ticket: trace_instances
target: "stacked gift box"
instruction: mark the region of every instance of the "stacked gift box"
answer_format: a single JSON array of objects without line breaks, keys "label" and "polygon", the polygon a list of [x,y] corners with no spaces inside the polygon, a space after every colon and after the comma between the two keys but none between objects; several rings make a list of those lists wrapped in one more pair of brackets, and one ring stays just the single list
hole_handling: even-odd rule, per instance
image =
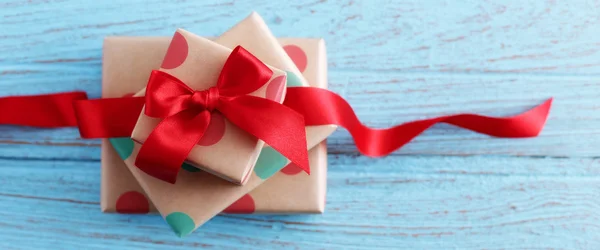
[{"label": "stacked gift box", "polygon": [[[327,163],[327,149],[325,140],[340,124],[350,132],[359,151],[368,156],[384,156],[401,147],[434,124],[442,122],[497,137],[513,138],[534,137],[539,134],[547,119],[552,99],[524,113],[511,117],[497,118],[471,114],[459,114],[413,121],[384,129],[373,129],[362,124],[348,103],[341,97],[327,90],[327,67],[325,45],[322,39],[296,38],[275,38],[264,22],[255,12],[218,38],[205,38],[179,28],[172,37],[109,37],[105,39],[103,54],[103,99],[71,101],[85,98],[83,93],[30,97],[21,97],[25,101],[37,103],[43,111],[47,102],[58,109],[47,119],[59,122],[54,126],[78,126],[83,138],[102,138],[102,160],[101,205],[103,212],[134,213],[159,213],[178,236],[186,236],[219,213],[323,213],[325,208]],[[14,124],[39,125],[38,119],[24,122],[16,115]],[[53,117],[66,116],[65,122]]]},{"label": "stacked gift box", "polygon": [[[101,204],[103,212],[133,213],[160,213],[178,236],[185,236],[219,213],[323,213],[325,206],[327,158],[326,139],[337,127],[330,125],[306,127],[307,146],[309,157],[310,175],[268,145],[239,129],[217,111],[211,113],[210,123],[205,133],[189,154],[178,175],[175,184],[164,181],[147,174],[136,166],[136,158],[142,145],[161,120],[141,114],[130,138],[116,138],[104,139],[102,143],[102,182]],[[143,96],[150,71],[158,69],[174,76],[195,90],[204,90],[214,85],[232,48],[241,46],[269,67],[274,73],[264,86],[249,94],[281,103],[285,98],[286,87],[311,87],[327,88],[327,68],[325,45],[323,39],[295,38],[275,38],[258,14],[254,13],[217,38],[204,38],[181,29],[177,30],[173,37],[109,37],[105,39],[103,54],[103,97]]]}]

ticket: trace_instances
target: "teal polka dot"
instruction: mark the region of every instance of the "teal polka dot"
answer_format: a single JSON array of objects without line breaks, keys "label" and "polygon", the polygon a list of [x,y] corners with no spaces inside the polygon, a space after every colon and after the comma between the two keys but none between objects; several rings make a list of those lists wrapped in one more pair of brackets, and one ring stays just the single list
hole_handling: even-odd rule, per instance
[{"label": "teal polka dot", "polygon": [[287,159],[282,155],[271,147],[266,147],[268,148],[263,148],[260,154],[255,167],[254,170],[257,176],[264,180],[268,178],[283,168],[287,162]]},{"label": "teal polka dot", "polygon": [[189,172],[198,172],[201,170],[189,164],[184,162],[181,167],[183,169]]},{"label": "teal polka dot", "polygon": [[287,79],[286,86],[289,87],[298,87],[303,86],[299,77],[295,74],[289,71],[286,71],[287,75]]},{"label": "teal polka dot", "polygon": [[166,216],[166,220],[167,222],[178,237],[183,237],[189,234],[193,231],[195,227],[195,223],[194,222],[190,216],[182,212],[174,212]]},{"label": "teal polka dot", "polygon": [[126,159],[132,154],[133,150],[134,144],[131,138],[110,138],[109,140],[119,155],[124,161]]}]

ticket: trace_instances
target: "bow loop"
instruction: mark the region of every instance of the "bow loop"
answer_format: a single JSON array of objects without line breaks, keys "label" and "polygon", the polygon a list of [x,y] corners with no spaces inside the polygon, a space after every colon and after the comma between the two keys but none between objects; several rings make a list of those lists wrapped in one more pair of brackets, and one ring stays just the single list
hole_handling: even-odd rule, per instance
[{"label": "bow loop", "polygon": [[188,101],[194,92],[191,88],[175,77],[162,71],[154,70],[151,73],[146,90],[144,112],[147,116],[158,118],[165,118],[176,114],[191,107],[192,102]]},{"label": "bow loop", "polygon": [[225,63],[218,80],[217,85],[221,92],[219,93],[223,96],[234,97],[242,94],[244,95],[249,94],[257,90],[265,84],[270,79],[273,74],[272,70],[253,55],[242,47],[238,46],[230,53],[237,56],[230,56]]}]

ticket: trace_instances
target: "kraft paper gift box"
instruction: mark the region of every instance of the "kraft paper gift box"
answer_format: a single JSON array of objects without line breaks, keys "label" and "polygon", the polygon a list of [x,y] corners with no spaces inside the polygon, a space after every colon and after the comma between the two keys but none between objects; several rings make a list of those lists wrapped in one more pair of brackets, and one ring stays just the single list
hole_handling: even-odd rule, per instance
[{"label": "kraft paper gift box", "polygon": [[[263,141],[258,139],[231,123],[217,111],[213,111],[211,115],[210,123],[202,138],[191,150],[187,157],[187,163],[236,184],[242,184],[246,182],[264,145]],[[223,67],[232,50],[179,28],[172,38],[159,70],[174,76],[194,90],[205,90],[216,85]],[[264,98],[281,103],[285,94],[285,87],[286,73],[280,70],[269,66],[273,73],[270,79],[250,95]],[[163,119],[147,116],[143,107],[132,133],[131,138],[137,143],[143,144],[148,137]],[[144,96],[145,89],[139,92],[134,96]]]},{"label": "kraft paper gift box", "polygon": [[[225,211],[233,213],[323,213],[325,206],[327,158],[326,142],[322,142],[308,152],[311,170],[311,175],[306,175],[298,168],[290,164],[281,171],[228,207]],[[106,39],[104,47],[103,97],[118,97],[132,93],[136,89],[143,88],[146,78],[146,72],[158,67],[169,43],[169,37],[113,37]],[[123,161],[106,139],[102,143],[102,173],[101,206],[103,212],[140,213],[157,212],[152,203],[148,201],[146,194],[130,172]],[[302,71],[302,76],[314,87],[327,88],[327,67],[325,45],[321,39],[294,38],[279,38],[278,40],[285,50]],[[260,27],[260,19],[249,18],[240,23]],[[233,34],[242,27],[235,26],[228,34]],[[313,131],[322,132],[314,127],[307,131],[310,136]],[[198,171],[186,166],[185,171]],[[120,80],[124,80],[130,84],[120,84]],[[323,138],[328,135],[317,134]],[[159,53],[146,53],[146,51],[151,51]],[[122,139],[111,139],[117,142]],[[125,68],[121,65],[130,65]],[[315,142],[320,137],[315,137]],[[289,66],[279,68],[284,69]],[[320,130],[330,130],[326,128]]]},{"label": "kraft paper gift box", "polygon": [[[287,160],[268,148],[261,154],[260,169],[254,172],[252,184],[241,187],[232,187],[216,180],[205,173],[199,172],[192,179],[196,180],[195,185],[178,184],[167,186],[140,172],[133,165],[138,145],[132,150],[133,143],[126,139],[112,139],[113,142],[132,171],[156,203],[164,203],[164,206],[158,205],[165,217],[179,234],[185,234],[261,183],[263,179],[273,174],[287,164]],[[258,189],[250,195],[255,200],[257,212],[280,212],[286,210],[292,212],[322,212],[324,206],[325,182],[325,163],[321,160],[322,164],[317,164],[316,172],[314,167],[312,176],[302,175],[291,166],[276,175],[283,177],[270,180],[274,187],[277,182],[297,192],[287,192],[279,186],[272,190],[267,186]],[[112,86],[114,81],[134,82],[142,86],[146,73],[136,76],[130,76],[132,69],[125,74],[119,73],[112,74],[110,70],[117,71],[121,66],[109,66],[109,61],[116,61],[123,65],[133,66],[142,69],[151,69],[157,65],[151,60],[160,61],[158,54],[164,53],[164,42],[162,51],[139,47],[145,44],[141,40],[152,46],[160,47],[161,38],[133,38],[129,46],[116,46],[120,40],[124,41],[129,38],[113,38],[106,41],[105,53],[104,90],[105,97],[118,96],[130,91],[116,90],[111,93],[106,90],[106,86]],[[326,80],[326,62],[323,42],[315,39],[284,39],[282,43],[300,43],[296,45],[285,46],[286,51],[293,57],[305,74],[312,75],[317,85],[324,87]],[[122,185],[130,189],[121,189],[109,177],[114,175],[127,176],[118,166],[104,164],[112,161],[103,160],[103,189],[102,201],[104,210],[110,210],[112,204],[135,204],[136,200],[143,204],[145,200],[137,185]],[[246,26],[254,26],[255,31],[253,39],[241,40],[242,45],[248,48],[247,43],[268,39],[275,40],[259,17],[254,14],[232,29],[228,34],[235,34],[234,29]],[[307,128],[307,132],[317,131],[316,136],[308,136],[309,145],[313,145],[322,140],[334,130],[334,125],[321,128]],[[262,58],[261,53],[283,53],[282,58],[286,58],[285,53],[282,49],[276,50],[259,46],[257,49],[248,49],[262,60],[272,65],[278,64]],[[279,68],[298,71],[287,57],[287,66],[285,60],[280,61]],[[103,147],[103,157],[115,156],[106,143]],[[136,56],[136,60],[132,60],[126,55],[128,51],[139,51],[140,57]],[[210,193],[193,193],[186,195],[186,191],[205,190],[210,188]],[[198,207],[198,203],[186,205],[185,200],[191,201],[199,200],[203,206]],[[323,160],[325,157],[325,147],[323,143],[319,147]],[[296,174],[289,181],[283,178],[292,173]],[[126,183],[126,178],[112,178]],[[296,81],[305,82],[301,77],[296,77]],[[317,182],[322,183],[318,185],[306,185]],[[178,208],[189,213],[176,211]],[[183,171],[182,176],[190,176]],[[306,54],[319,56],[307,57]],[[150,50],[154,53],[143,53]],[[239,201],[247,200],[247,196]],[[236,202],[232,208],[238,207]],[[309,204],[305,209],[303,204]],[[104,187],[111,184],[110,188]],[[117,194],[112,196],[107,194]]]}]

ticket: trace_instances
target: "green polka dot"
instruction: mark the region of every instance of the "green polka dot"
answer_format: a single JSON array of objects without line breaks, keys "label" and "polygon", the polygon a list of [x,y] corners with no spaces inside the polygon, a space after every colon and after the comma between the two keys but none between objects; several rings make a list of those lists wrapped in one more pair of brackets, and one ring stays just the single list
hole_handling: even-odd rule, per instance
[{"label": "green polka dot", "polygon": [[134,144],[131,138],[109,138],[109,140],[119,155],[124,161],[126,159],[132,154],[133,150]]},{"label": "green polka dot", "polygon": [[178,237],[183,237],[189,234],[194,230],[195,226],[195,224],[191,217],[186,214],[182,212],[175,212],[166,216],[166,220],[167,222]]},{"label": "green polka dot", "polygon": [[201,170],[189,164],[184,162],[181,167],[185,170],[189,172],[198,172]]},{"label": "green polka dot", "polygon": [[301,81],[299,77],[295,74],[289,71],[286,71],[287,75],[287,79],[286,86],[289,87],[298,87],[303,86]]},{"label": "green polka dot", "polygon": [[282,169],[285,165],[287,163],[287,159],[282,155],[271,147],[266,147],[268,148],[263,148],[260,154],[253,172],[262,179],[266,179]]}]

